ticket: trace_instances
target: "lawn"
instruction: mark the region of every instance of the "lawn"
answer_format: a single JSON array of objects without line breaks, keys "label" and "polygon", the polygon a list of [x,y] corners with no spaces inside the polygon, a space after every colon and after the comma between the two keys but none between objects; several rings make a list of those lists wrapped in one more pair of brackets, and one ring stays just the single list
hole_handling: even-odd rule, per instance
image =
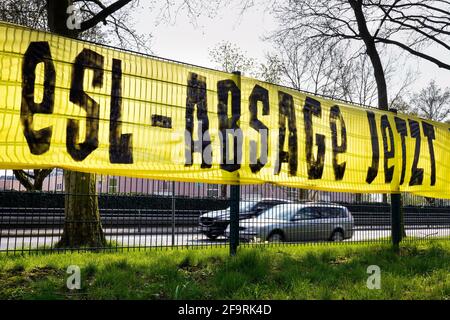
[{"label": "lawn", "polygon": [[[450,299],[450,241],[413,242],[403,245],[399,254],[394,253],[387,244],[362,244],[295,246],[241,247],[236,257],[228,257],[228,248],[148,250],[105,253],[70,253],[30,255],[17,256],[0,254],[0,299]],[[81,289],[72,291],[66,288],[67,270],[68,265],[78,265],[81,270]],[[366,284],[368,276],[366,268],[370,265],[378,265],[381,270],[381,289],[368,289]]]}]

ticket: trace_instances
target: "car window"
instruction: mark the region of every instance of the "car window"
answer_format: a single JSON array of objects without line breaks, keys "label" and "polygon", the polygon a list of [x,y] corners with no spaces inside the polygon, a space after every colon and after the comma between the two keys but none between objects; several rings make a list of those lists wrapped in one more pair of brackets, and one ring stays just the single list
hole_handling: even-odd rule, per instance
[{"label": "car window", "polygon": [[246,212],[251,211],[251,209],[255,206],[255,202],[253,201],[243,201],[239,203],[239,212]]},{"label": "car window", "polygon": [[346,217],[346,214],[345,209],[337,207],[322,207],[321,210],[321,217],[324,218],[339,218]]},{"label": "car window", "polygon": [[270,202],[259,202],[254,206],[252,210],[255,211],[262,211],[270,208],[274,206],[274,204]]},{"label": "car window", "polygon": [[320,208],[318,207],[308,207],[300,209],[296,214],[295,213],[294,219],[298,220],[315,219],[320,217]]},{"label": "car window", "polygon": [[290,220],[293,215],[296,211],[296,207],[293,208],[292,206],[284,204],[280,204],[282,205],[277,205],[263,212],[258,218],[259,219],[263,219],[282,220]]},{"label": "car window", "polygon": [[258,212],[260,213],[277,205],[285,203],[280,201],[274,200],[264,200],[266,201],[261,201],[255,204],[254,207],[249,210],[250,211]]}]

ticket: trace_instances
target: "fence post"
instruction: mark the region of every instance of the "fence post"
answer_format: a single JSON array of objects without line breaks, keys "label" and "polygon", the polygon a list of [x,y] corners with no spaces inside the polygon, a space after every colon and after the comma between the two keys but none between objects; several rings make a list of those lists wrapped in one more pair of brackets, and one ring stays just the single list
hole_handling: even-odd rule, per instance
[{"label": "fence post", "polygon": [[[230,256],[235,256],[237,252],[237,249],[239,245],[239,213],[240,191],[240,184],[230,185],[230,240]],[[233,74],[237,76],[237,85],[240,90],[241,87],[241,71],[234,71]]]},{"label": "fence post", "polygon": [[403,234],[401,216],[402,205],[401,202],[401,193],[392,193],[391,196],[391,236],[393,247],[396,251],[399,250],[399,245],[402,239]]},{"label": "fence post", "polygon": [[[393,247],[395,251],[399,251],[399,245],[403,237],[402,204],[401,196],[400,192],[391,194],[391,238]],[[388,110],[397,115],[397,109],[392,108]]]},{"label": "fence post", "polygon": [[175,181],[172,181],[172,190],[171,209],[171,215],[172,221],[171,220],[172,229],[171,236],[172,248],[175,244],[175,230],[176,226],[175,213]]},{"label": "fence post", "polygon": [[239,243],[239,212],[240,190],[240,185],[231,185],[230,188],[230,239],[230,255],[235,257],[237,250]]}]

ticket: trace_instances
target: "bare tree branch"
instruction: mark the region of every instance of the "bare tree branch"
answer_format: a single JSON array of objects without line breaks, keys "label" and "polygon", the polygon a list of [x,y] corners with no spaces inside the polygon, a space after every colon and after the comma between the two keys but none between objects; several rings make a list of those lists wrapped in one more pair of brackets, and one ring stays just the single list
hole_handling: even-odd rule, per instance
[{"label": "bare tree branch", "polygon": [[109,16],[113,13],[120,9],[127,4],[133,0],[118,0],[109,6],[105,8],[97,14],[92,18],[88,20],[81,23],[80,31],[85,31],[93,27],[100,22],[103,21]]},{"label": "bare tree branch", "polygon": [[438,67],[450,70],[450,65],[443,62],[438,59],[424,53],[415,50],[401,42],[389,39],[381,38],[374,38],[375,42],[378,42],[387,44],[391,44],[399,47],[405,50],[415,56],[422,58],[431,62],[437,65]]}]

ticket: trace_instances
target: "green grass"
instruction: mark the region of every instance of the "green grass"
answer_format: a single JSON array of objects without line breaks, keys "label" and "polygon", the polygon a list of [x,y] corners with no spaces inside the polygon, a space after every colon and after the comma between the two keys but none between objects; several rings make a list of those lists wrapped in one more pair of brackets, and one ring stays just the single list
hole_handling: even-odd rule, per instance
[{"label": "green grass", "polygon": [[[181,249],[140,252],[136,251],[104,253],[63,253],[16,256],[0,254],[0,299],[450,299],[450,241],[413,242],[403,245],[400,254],[394,253],[387,244],[359,244],[337,245],[255,247],[242,247],[236,257],[228,257],[228,248],[196,249],[187,250]],[[81,269],[81,289],[71,291],[66,288],[67,270],[68,265],[78,265]],[[381,269],[381,290],[369,290],[366,285],[368,275],[366,271],[369,265],[378,265]]]}]

